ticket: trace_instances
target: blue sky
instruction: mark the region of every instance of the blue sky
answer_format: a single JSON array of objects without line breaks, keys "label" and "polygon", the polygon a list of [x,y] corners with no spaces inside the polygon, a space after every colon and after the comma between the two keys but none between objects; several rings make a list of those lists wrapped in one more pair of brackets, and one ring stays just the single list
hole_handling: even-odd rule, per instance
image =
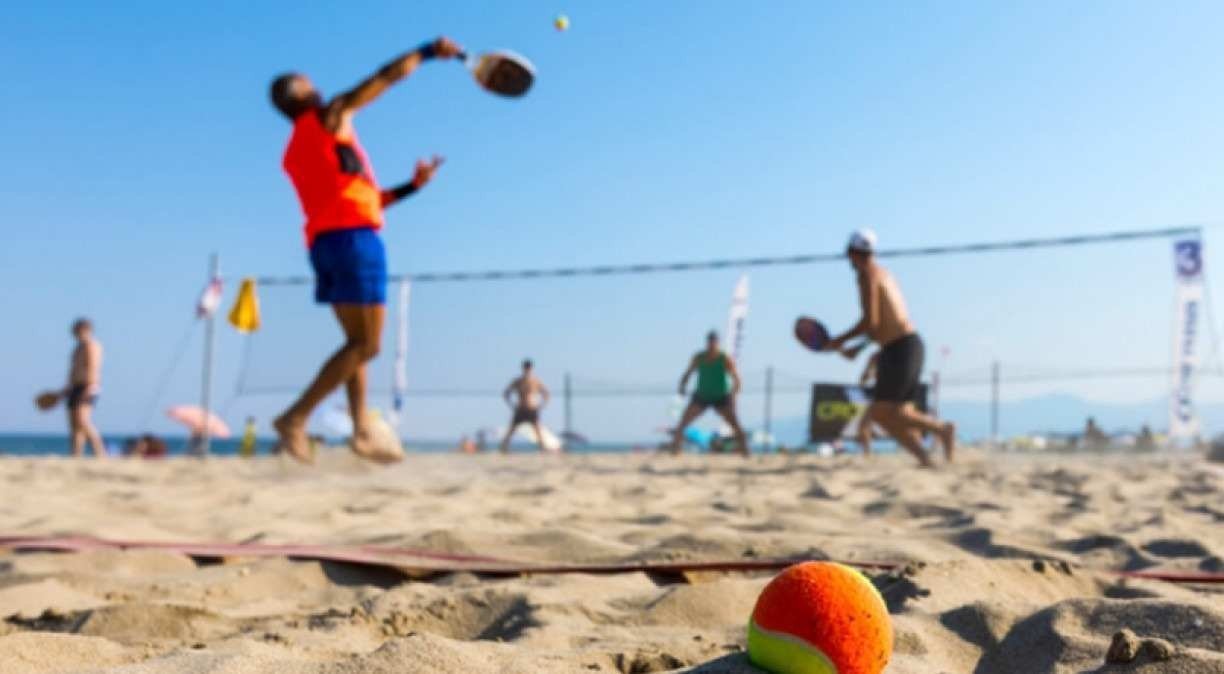
[{"label": "blue sky", "polygon": [[[278,165],[289,128],[265,102],[269,77],[291,68],[308,73],[329,93],[350,85],[397,53],[443,32],[475,50],[508,46],[532,57],[541,76],[523,101],[497,100],[474,87],[457,64],[430,64],[357,117],[358,128],[382,181],[406,178],[416,157],[441,152],[449,161],[429,189],[389,213],[386,238],[393,271],[419,271],[591,264],[835,251],[851,228],[868,225],[891,247],[1223,221],[1224,57],[1218,38],[1224,6],[1211,2],[850,3],[774,2],[757,8],[737,2],[349,3],[323,8],[301,3],[29,3],[5,9],[0,41],[8,99],[0,180],[7,240],[0,250],[4,356],[0,430],[59,430],[62,419],[33,412],[30,395],[62,380],[71,318],[91,315],[107,348],[102,427],[115,434],[161,424],[157,409],[198,398],[198,337],[157,401],[153,391],[188,323],[210,251],[220,251],[226,275],[307,273],[296,200]],[[554,385],[565,370],[584,380],[671,384],[707,328],[723,325],[736,271],[670,276],[418,287],[414,297],[410,377],[415,387],[500,388],[528,353]],[[1167,364],[1172,298],[1170,245],[1158,241],[1045,253],[898,261],[894,264],[928,344],[949,346],[948,372],[982,373],[996,357],[1013,371]],[[855,319],[850,273],[840,265],[756,272],[743,370],[758,374],[770,365],[804,379],[844,379],[853,367],[798,351],[787,332],[796,313],[814,313],[839,326]],[[263,292],[268,329],[250,348],[262,384],[292,386],[308,377],[337,334],[303,287]],[[578,401],[577,426],[594,436],[639,438],[666,419],[666,399]],[[497,400],[414,400],[408,434],[446,437],[503,421]],[[249,412],[266,417],[285,397],[233,396],[243,341],[226,329],[219,340],[218,398],[233,423]],[[1062,390],[1100,400],[1138,400],[1162,395],[1163,381],[1091,381],[1010,387],[1009,398]],[[1216,228],[1206,229],[1207,273],[1224,262]],[[803,413],[803,396],[789,396],[777,405],[779,415]],[[558,35],[550,25],[557,11],[571,16],[572,30]],[[1203,396],[1219,400],[1224,387],[1206,381]],[[389,362],[379,361],[373,380],[389,381]],[[964,388],[948,395],[980,399],[987,391]],[[760,404],[744,400],[752,424]]]}]

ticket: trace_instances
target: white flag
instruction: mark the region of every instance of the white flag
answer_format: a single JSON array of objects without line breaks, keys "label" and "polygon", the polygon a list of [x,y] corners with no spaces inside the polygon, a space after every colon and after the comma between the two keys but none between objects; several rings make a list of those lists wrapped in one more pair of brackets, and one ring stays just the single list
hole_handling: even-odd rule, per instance
[{"label": "white flag", "polygon": [[397,328],[393,378],[393,407],[396,425],[398,425],[407,387],[407,354],[409,342],[409,324],[408,319],[410,303],[411,285],[410,281],[406,278],[400,281],[397,311]]},{"label": "white flag", "polygon": [[202,292],[200,297],[197,302],[196,311],[197,318],[204,318],[212,316],[221,304],[223,289],[221,279],[214,277],[208,284]]},{"label": "white flag", "polygon": [[1198,238],[1174,242],[1176,284],[1176,295],[1173,337],[1172,389],[1170,396],[1169,423],[1169,436],[1171,440],[1193,440],[1199,435],[1200,427],[1194,404],[1193,396],[1196,371],[1200,363],[1199,342],[1198,334],[1202,326],[1204,298],[1202,250],[1202,243]]},{"label": "white flag", "polygon": [[734,290],[728,320],[727,343],[732,360],[738,363],[741,354],[746,320],[749,307],[749,278],[746,274],[741,276]]}]

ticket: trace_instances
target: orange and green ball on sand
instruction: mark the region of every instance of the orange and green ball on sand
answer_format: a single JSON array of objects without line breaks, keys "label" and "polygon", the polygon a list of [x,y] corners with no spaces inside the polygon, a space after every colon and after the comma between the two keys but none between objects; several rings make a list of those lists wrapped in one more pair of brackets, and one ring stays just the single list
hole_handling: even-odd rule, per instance
[{"label": "orange and green ball on sand", "polygon": [[887,666],[893,647],[893,632],[887,608],[880,594],[865,576],[853,568],[832,562],[805,562],[787,568],[767,585],[758,599],[748,626],[748,652],[752,664],[774,674],[879,674]]}]

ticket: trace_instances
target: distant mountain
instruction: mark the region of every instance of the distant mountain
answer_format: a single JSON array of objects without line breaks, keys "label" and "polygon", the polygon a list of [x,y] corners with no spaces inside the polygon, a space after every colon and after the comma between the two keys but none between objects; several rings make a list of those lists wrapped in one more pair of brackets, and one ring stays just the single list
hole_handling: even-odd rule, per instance
[{"label": "distant mountain", "polygon": [[[1167,425],[1168,403],[1164,398],[1132,403],[1103,402],[1087,400],[1071,394],[1057,393],[1027,399],[1002,401],[999,407],[1000,434],[1004,437],[1033,433],[1079,433],[1088,417],[1094,417],[1099,425],[1109,433],[1137,430],[1142,424],[1149,423],[1155,432],[1162,432]],[[941,406],[940,415],[956,422],[961,436],[970,439],[986,438],[990,432],[990,401],[946,401]],[[791,417],[773,421],[775,436],[782,442],[797,442],[806,436],[807,422],[806,417]],[[1224,426],[1224,404],[1212,403],[1199,406],[1199,413],[1207,436]]]}]

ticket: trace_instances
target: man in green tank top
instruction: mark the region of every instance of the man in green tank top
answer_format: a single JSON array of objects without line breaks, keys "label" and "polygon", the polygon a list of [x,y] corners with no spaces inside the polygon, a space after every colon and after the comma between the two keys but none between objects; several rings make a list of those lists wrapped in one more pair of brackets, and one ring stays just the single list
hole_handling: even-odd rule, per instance
[{"label": "man in green tank top", "polygon": [[719,348],[718,332],[711,331],[707,336],[707,347],[695,355],[680,381],[679,392],[681,396],[685,395],[688,382],[695,371],[698,375],[697,386],[673,434],[672,453],[681,453],[684,429],[709,408],[713,408],[733,430],[739,453],[746,456],[749,452],[746,437],[735,412],[735,397],[740,391],[741,381],[734,361]]}]

